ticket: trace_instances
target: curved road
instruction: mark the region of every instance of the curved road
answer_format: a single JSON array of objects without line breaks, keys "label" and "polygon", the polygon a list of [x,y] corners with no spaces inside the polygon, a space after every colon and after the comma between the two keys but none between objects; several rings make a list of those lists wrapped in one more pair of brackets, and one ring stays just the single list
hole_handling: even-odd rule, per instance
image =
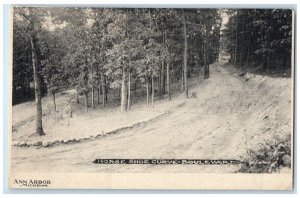
[{"label": "curved road", "polygon": [[92,141],[66,145],[60,145],[48,148],[18,148],[14,147],[12,150],[12,171],[29,171],[31,170],[45,172],[142,172],[216,172],[233,172],[239,169],[239,165],[107,165],[93,164],[92,161],[97,158],[118,158],[137,159],[142,158],[153,159],[170,159],[174,158],[183,159],[241,159],[245,157],[246,149],[246,140],[243,126],[250,94],[245,82],[240,78],[235,76],[222,66],[217,63],[211,66],[210,78],[200,83],[193,85],[189,92],[197,92],[197,98],[183,99],[183,105],[173,110],[166,116],[155,122],[142,127],[124,131],[118,134],[111,135]]}]

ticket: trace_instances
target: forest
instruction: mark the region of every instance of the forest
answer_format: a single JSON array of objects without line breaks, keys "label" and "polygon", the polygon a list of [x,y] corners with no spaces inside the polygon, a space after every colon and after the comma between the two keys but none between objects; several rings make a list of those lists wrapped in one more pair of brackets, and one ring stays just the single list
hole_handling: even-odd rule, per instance
[{"label": "forest", "polygon": [[292,36],[292,10],[272,9],[240,9],[229,11],[229,20],[223,34],[227,39],[226,44],[226,48],[231,57],[230,59],[233,64],[245,67],[255,67],[256,71],[271,73],[274,72],[280,72],[291,69]]},{"label": "forest", "polygon": [[[138,89],[143,89],[145,96],[145,106],[150,108],[154,106],[154,100],[166,98],[171,101],[174,92],[181,91],[187,99],[193,95],[189,91],[189,79],[193,77],[208,79],[209,75],[209,66],[220,59],[219,55],[222,50],[230,55],[229,62],[238,68],[269,74],[276,73],[291,72],[292,34],[292,10],[264,9],[158,9],[80,8],[15,7],[13,17],[13,105],[35,99],[36,103],[36,134],[45,135],[42,122],[42,97],[50,94],[53,99],[53,110],[57,108],[55,95],[63,90],[76,89],[75,101],[79,103],[79,97],[84,98],[84,106],[87,112],[99,105],[99,111],[108,104],[108,94],[113,92],[121,112],[129,111],[133,103],[134,92]],[[229,20],[224,24],[224,19]],[[177,85],[181,87],[176,89]]]}]

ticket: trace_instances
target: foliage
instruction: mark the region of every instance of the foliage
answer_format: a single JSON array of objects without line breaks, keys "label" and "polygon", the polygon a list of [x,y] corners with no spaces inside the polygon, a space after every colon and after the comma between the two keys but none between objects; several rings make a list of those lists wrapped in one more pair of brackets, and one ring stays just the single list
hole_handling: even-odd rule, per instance
[{"label": "foliage", "polygon": [[[180,78],[182,71],[184,42],[183,33],[183,13],[186,17],[187,23],[188,53],[188,64],[191,69],[198,69],[204,65],[206,56],[210,64],[216,60],[220,31],[220,14],[218,10],[210,9],[124,9],[98,8],[50,8],[34,9],[39,26],[37,35],[38,41],[40,74],[45,82],[50,93],[55,93],[63,85],[74,88],[80,93],[87,94],[93,89],[102,86],[114,89],[119,89],[129,81],[137,83],[145,83],[152,77],[163,80],[167,74],[165,64],[171,65],[168,73],[172,75],[169,79]],[[29,84],[32,80],[31,57],[31,48],[25,46],[29,44],[26,38],[30,33],[22,16],[27,13],[28,7],[15,9],[15,36],[16,44],[14,48],[14,88],[26,83]],[[164,86],[164,81],[160,82]]]},{"label": "foliage", "polygon": [[291,67],[290,57],[291,57],[292,14],[292,10],[276,9],[241,9],[237,10],[228,10],[229,20],[224,31],[226,38],[228,39],[227,50],[231,55],[231,61],[237,64],[246,66],[250,68],[251,64],[257,66],[263,65],[262,69],[266,71],[283,70],[287,69]]}]

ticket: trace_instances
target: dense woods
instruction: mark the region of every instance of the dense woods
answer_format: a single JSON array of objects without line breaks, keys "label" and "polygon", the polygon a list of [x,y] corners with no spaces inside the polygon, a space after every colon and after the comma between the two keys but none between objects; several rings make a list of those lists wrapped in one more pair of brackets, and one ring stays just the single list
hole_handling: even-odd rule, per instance
[{"label": "dense woods", "polygon": [[[35,97],[37,106],[37,133],[43,136],[41,97],[47,94],[51,95],[53,99],[53,108],[56,109],[55,94],[64,89],[75,89],[77,94],[76,100],[79,104],[78,97],[83,97],[86,111],[96,106],[105,107],[108,101],[108,94],[113,92],[119,103],[121,112],[129,110],[133,102],[133,96],[132,91],[139,88],[144,90],[147,107],[154,107],[154,101],[167,97],[170,101],[176,85],[180,86],[187,99],[190,95],[189,90],[189,77],[209,78],[209,65],[218,61],[221,45],[220,40],[224,41],[226,50],[230,53],[231,57],[230,61],[235,65],[245,67],[255,67],[265,71],[284,70],[290,68],[291,46],[291,10],[251,10],[189,9],[121,9],[99,8],[14,8],[13,43],[13,104],[20,103]],[[228,16],[228,22],[222,31],[222,14]]]},{"label": "dense woods", "polygon": [[237,9],[235,10],[227,10],[228,15],[230,16],[226,28],[223,32],[226,39],[226,47],[231,56],[231,62],[235,65],[248,68],[254,68],[258,71],[271,73],[276,72],[283,72],[291,67],[292,37],[292,10],[274,9]]}]

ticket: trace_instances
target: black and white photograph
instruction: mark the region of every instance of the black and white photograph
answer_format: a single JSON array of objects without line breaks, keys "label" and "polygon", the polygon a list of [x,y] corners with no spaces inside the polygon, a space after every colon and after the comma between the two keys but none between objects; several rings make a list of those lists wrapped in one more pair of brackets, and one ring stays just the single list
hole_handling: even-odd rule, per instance
[{"label": "black and white photograph", "polygon": [[[11,7],[11,55],[12,63],[10,68],[11,86],[10,129],[9,184],[11,188],[121,188],[234,189],[290,190],[292,186],[293,171],[294,53],[294,13],[292,9],[226,8],[148,8],[80,6],[15,6]],[[153,176],[158,181],[147,186]],[[215,178],[216,182],[201,177]],[[179,180],[176,185],[170,180]],[[119,181],[114,175],[122,177]],[[132,179],[126,180],[126,175]]]}]

